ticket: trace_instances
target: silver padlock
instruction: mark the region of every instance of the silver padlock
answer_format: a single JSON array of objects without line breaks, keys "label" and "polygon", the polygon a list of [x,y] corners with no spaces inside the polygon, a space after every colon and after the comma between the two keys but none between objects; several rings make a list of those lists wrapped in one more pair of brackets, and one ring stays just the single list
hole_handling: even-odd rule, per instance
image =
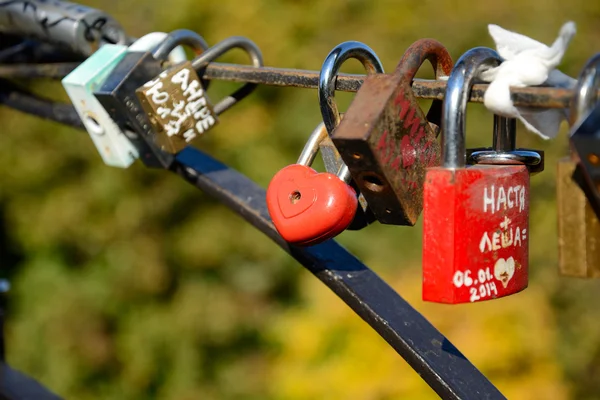
[{"label": "silver padlock", "polygon": [[[353,58],[361,62],[369,74],[384,72],[382,64],[372,49],[360,42],[349,41],[336,46],[327,56],[320,71],[318,96],[322,117],[330,137],[341,122],[342,117],[335,102],[335,82],[342,64],[349,59]],[[351,185],[358,194],[359,207],[354,220],[347,230],[360,230],[375,221],[375,216],[369,208],[366,200],[363,195],[359,192],[358,187],[351,177],[349,169],[342,159],[332,141],[331,146],[323,146],[323,154],[324,160],[329,160],[331,165],[337,164],[340,168],[335,172]]]}]

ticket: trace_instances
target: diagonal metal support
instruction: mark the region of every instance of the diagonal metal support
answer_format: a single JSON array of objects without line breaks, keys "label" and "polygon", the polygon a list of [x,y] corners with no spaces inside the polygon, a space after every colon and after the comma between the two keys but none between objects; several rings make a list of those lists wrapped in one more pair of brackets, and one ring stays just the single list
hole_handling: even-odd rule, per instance
[{"label": "diagonal metal support", "polygon": [[505,398],[477,368],[428,321],[376,274],[333,240],[312,247],[302,248],[291,246],[280,237],[270,220],[265,201],[265,190],[243,175],[195,148],[189,147],[178,154],[173,170],[189,182],[226,205],[278,244],[333,291],[355,312],[386,340],[434,390],[443,399],[501,399]]},{"label": "diagonal metal support", "polygon": [[0,365],[0,400],[60,400],[61,398],[30,377],[12,368],[3,362]]},{"label": "diagonal metal support", "polygon": [[[393,347],[441,398],[448,399],[506,399],[494,385],[467,359],[438,330],[376,274],[333,240],[307,248],[293,247],[283,240],[276,231],[269,217],[265,202],[265,190],[245,176],[195,148],[188,147],[177,155],[173,171],[189,182],[226,205],[278,244],[333,291]],[[80,129],[82,125],[72,105],[60,104],[60,112],[48,101],[26,92],[7,86],[0,96],[0,104]],[[12,390],[27,389],[26,387],[20,388],[21,376],[9,374],[4,377],[0,368],[0,400],[8,381]],[[4,397],[8,399],[20,400],[24,397]],[[8,380],[12,376],[17,378]]]}]

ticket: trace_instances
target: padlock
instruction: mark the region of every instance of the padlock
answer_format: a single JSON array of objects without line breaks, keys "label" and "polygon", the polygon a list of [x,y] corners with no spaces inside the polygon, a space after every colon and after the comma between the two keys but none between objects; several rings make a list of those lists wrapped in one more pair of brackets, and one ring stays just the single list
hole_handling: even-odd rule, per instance
[{"label": "padlock", "polygon": [[[586,113],[578,113],[579,119],[575,125],[571,127],[570,138],[570,143],[574,160],[578,163],[575,171],[574,178],[581,187],[597,217],[600,218],[600,104],[595,104],[589,107]],[[598,79],[592,71],[587,72],[585,67],[582,75],[588,79],[593,81]],[[588,61],[586,67],[592,68],[600,54],[596,54],[592,59]],[[596,93],[583,93],[578,96],[583,97],[594,98]],[[598,86],[592,82],[592,86]],[[589,86],[584,89],[589,90]]]},{"label": "padlock", "polygon": [[310,167],[316,157],[321,142],[328,139],[328,133],[324,124],[320,124],[312,133],[297,162],[282,169],[272,178],[267,189],[266,198],[267,207],[274,225],[281,236],[289,243],[299,246],[308,246],[320,243],[337,235],[346,229],[354,218],[358,207],[358,202],[355,190],[345,181],[349,176],[345,178],[328,172],[319,173]]},{"label": "padlock", "polygon": [[442,104],[441,100],[434,100],[426,117],[420,107],[411,87],[414,76],[425,60],[429,60],[434,68],[436,79],[443,79],[450,74],[452,67],[451,56],[442,44],[432,39],[422,39],[411,45],[404,54],[393,74],[376,74],[367,76],[348,109],[347,114],[333,134],[332,138],[344,161],[378,221],[385,224],[406,225],[413,226],[416,222],[423,208],[423,186],[426,168],[439,165],[440,148],[436,136],[439,131]]},{"label": "padlock", "polygon": [[[126,52],[120,61],[106,78],[101,86],[94,91],[94,95],[99,102],[138,151],[139,157],[147,167],[158,168],[169,168],[174,159],[173,155],[163,151],[155,144],[155,133],[134,92],[138,87],[162,72],[166,57],[156,58],[151,52],[132,46]],[[199,54],[209,47],[203,38],[194,32],[187,30],[178,30],[170,33],[165,40],[168,40],[171,46],[165,54],[169,54],[177,45],[189,45]]]},{"label": "padlock", "polygon": [[[353,41],[349,41],[336,46],[328,55],[324,62],[320,73],[318,93],[320,108],[324,123],[330,136],[334,135],[342,120],[335,101],[335,84],[337,76],[342,65],[347,60],[353,58],[361,62],[367,71],[368,75],[383,74],[383,66],[373,50],[363,43]],[[352,223],[347,229],[352,230],[359,230],[375,221],[375,217],[362,193],[358,189],[357,183],[351,179],[350,171],[342,159],[339,163],[340,167],[336,174],[344,180],[349,182],[358,194],[359,207]],[[340,155],[332,145],[331,148],[324,147],[324,159],[330,159]],[[335,155],[330,153],[335,150]]]},{"label": "padlock", "polygon": [[136,149],[117,126],[93,95],[93,91],[104,82],[105,78],[120,60],[128,47],[108,44],[103,46],[63,79],[62,83],[83,123],[105,164],[116,167],[127,168],[139,157]]},{"label": "padlock", "polygon": [[[501,60],[496,52],[488,48],[478,47],[468,51],[458,60],[449,77],[443,105],[442,126],[442,167],[427,168],[424,188],[423,229],[423,300],[451,304],[488,300],[507,296],[525,289],[528,284],[529,173],[525,163],[539,164],[542,156],[524,152],[522,159],[518,153],[514,156],[509,156],[515,149],[514,132],[495,131],[498,162],[518,165],[482,165],[466,166],[465,136],[466,108],[471,89],[476,76],[482,68],[497,66]],[[495,128],[513,128],[515,124],[495,124]]]},{"label": "padlock", "polygon": [[[600,223],[592,206],[578,182],[585,188],[585,181],[582,181],[576,153],[572,153],[570,157],[562,158],[557,164],[557,197],[558,219],[558,262],[560,275],[584,278],[600,278]],[[573,127],[580,122],[580,117],[586,117],[594,107],[598,107],[597,91],[600,87],[600,54],[597,54],[586,63],[579,76],[570,108],[570,122]]]},{"label": "padlock", "polygon": [[[93,54],[62,80],[62,84],[66,91],[83,123],[105,164],[116,167],[126,168],[132,164],[138,156],[138,151],[111,118],[92,93],[101,86],[106,78],[126,53],[128,47],[121,45],[114,45],[106,44]],[[130,48],[144,50],[151,50],[167,37],[166,33],[154,32],[144,36],[136,41]],[[176,62],[183,61],[186,55],[180,47],[170,54],[170,60]]]},{"label": "padlock", "polygon": [[230,108],[237,102],[252,92],[257,85],[248,83],[233,94],[227,97],[213,107],[208,99],[196,70],[204,67],[226,52],[234,48],[241,48],[249,54],[255,67],[263,66],[262,56],[255,44],[246,38],[242,37],[231,37],[212,47],[191,62],[185,62],[172,67],[137,89],[136,93],[156,133],[156,142],[164,151],[174,154],[182,150],[193,140],[215,126],[218,122],[218,115]]}]

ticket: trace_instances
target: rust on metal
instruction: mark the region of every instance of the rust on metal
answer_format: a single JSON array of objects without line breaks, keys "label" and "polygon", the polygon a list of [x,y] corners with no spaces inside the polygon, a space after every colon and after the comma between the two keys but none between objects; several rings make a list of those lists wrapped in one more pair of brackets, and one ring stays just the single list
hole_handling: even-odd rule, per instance
[{"label": "rust on metal", "polygon": [[437,78],[450,75],[452,67],[451,57],[442,44],[432,39],[422,39],[411,45],[402,58],[394,74],[371,75],[366,78],[338,128],[334,131],[332,138],[354,179],[376,217],[381,223],[414,226],[422,210],[423,188],[426,168],[439,165],[440,147],[436,138],[441,119],[441,101],[435,99],[426,118],[411,89],[412,79],[422,64],[428,59],[434,68]]},{"label": "rust on metal", "polygon": [[[317,89],[318,83],[319,71],[314,71],[266,67],[256,68],[240,65],[211,63],[204,72],[202,78],[240,82],[250,82],[273,86],[286,86],[311,89]],[[534,108],[568,108],[573,94],[573,90],[550,87],[533,87],[519,88],[513,87],[511,91],[513,101],[516,106],[526,106]],[[413,92],[417,98],[443,100],[447,83],[443,80],[434,80],[414,79],[412,86]],[[364,80],[365,75],[347,74],[341,73],[337,76],[336,91],[357,92]],[[484,84],[475,84],[471,91],[469,102],[483,103],[483,97],[488,85]]]},{"label": "rust on metal", "polygon": [[[245,65],[210,63],[203,72],[201,78],[208,80],[221,80],[235,82],[248,82],[271,86],[278,86],[317,89],[319,76],[319,71],[315,71],[266,67],[257,68]],[[569,108],[573,93],[570,89],[547,87],[532,87],[520,88],[512,87],[511,92],[513,101],[516,106],[523,106],[546,109],[551,108]],[[51,63],[47,64],[13,64],[0,66],[0,78],[38,78],[61,79],[77,67],[79,63]],[[416,98],[443,100],[445,92],[446,82],[442,80],[434,80],[414,79],[412,85],[413,92]],[[357,92],[364,80],[365,75],[340,73],[337,77],[335,91]],[[488,85],[484,84],[475,84],[472,88],[469,101],[476,103],[483,103],[483,97]]]},{"label": "rust on metal", "polygon": [[405,80],[412,81],[415,75],[425,60],[429,60],[434,69],[436,80],[449,76],[453,66],[453,62],[449,54],[443,45],[439,42],[433,39],[422,39],[413,43],[403,55],[396,68],[395,73],[402,75]]}]

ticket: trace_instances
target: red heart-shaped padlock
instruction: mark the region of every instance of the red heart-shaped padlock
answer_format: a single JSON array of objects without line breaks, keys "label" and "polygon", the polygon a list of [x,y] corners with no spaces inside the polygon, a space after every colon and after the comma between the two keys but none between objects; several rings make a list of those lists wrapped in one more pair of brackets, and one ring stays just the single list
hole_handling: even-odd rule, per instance
[{"label": "red heart-shaped padlock", "polygon": [[277,230],[285,240],[295,245],[304,246],[313,245],[324,241],[337,235],[347,228],[354,218],[358,204],[356,193],[353,188],[333,174],[329,173],[319,173],[306,165],[294,164],[282,169],[273,177],[267,189],[266,200],[269,213]]}]

